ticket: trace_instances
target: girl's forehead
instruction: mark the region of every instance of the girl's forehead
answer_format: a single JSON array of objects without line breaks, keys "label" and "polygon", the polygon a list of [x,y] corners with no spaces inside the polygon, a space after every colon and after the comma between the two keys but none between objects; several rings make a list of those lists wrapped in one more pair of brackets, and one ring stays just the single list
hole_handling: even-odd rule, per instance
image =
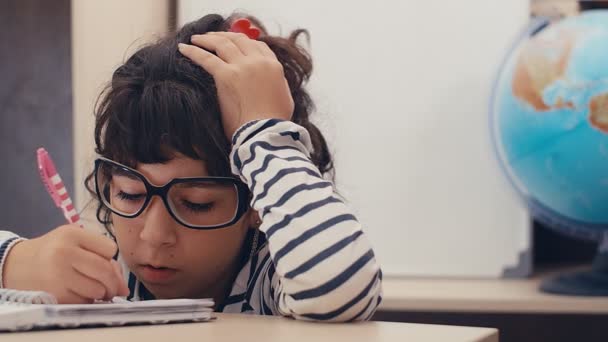
[{"label": "girl's forehead", "polygon": [[182,155],[178,155],[164,163],[145,164],[141,163],[137,164],[135,169],[141,173],[152,183],[156,185],[160,185],[165,184],[175,178],[194,177],[203,177],[210,176],[204,162],[205,161],[189,158]]}]

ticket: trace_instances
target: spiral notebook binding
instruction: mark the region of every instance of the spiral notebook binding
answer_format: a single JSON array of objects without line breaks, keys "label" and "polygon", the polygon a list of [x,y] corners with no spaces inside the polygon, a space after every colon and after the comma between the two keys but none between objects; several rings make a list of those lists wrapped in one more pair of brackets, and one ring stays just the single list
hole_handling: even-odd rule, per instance
[{"label": "spiral notebook binding", "polygon": [[51,294],[41,291],[27,291],[8,289],[0,289],[0,304],[12,303],[31,304],[57,304],[57,300]]}]

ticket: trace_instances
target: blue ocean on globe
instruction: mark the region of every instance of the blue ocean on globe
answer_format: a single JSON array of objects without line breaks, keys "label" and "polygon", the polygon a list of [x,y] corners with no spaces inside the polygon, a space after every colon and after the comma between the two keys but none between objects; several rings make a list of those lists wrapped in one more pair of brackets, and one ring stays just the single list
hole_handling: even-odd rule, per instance
[{"label": "blue ocean on globe", "polygon": [[497,80],[491,107],[491,127],[499,158],[508,177],[530,206],[532,214],[541,220],[557,228],[582,231],[597,235],[608,232],[608,11],[596,10],[538,27],[519,41],[506,60]]}]

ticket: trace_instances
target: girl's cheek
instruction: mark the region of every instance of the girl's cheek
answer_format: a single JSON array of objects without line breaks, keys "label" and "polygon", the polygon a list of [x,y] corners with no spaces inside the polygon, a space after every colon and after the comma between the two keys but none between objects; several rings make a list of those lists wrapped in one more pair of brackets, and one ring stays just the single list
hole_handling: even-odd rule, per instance
[{"label": "girl's cheek", "polygon": [[115,237],[116,237],[119,248],[123,253],[128,254],[127,251],[132,249],[132,247],[136,245],[139,238],[139,234],[141,230],[138,224],[139,218],[129,219],[118,217],[119,218],[114,217],[113,220],[114,223],[113,228]]}]

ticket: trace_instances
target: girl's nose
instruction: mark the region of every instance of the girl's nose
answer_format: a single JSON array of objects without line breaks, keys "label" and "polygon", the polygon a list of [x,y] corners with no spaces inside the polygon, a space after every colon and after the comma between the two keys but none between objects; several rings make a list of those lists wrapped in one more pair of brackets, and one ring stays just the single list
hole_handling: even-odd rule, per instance
[{"label": "girl's nose", "polygon": [[145,215],[144,226],[140,233],[140,239],[154,246],[171,245],[175,243],[177,239],[176,233],[177,225],[179,225],[171,216],[161,199],[155,196],[152,199],[145,211],[142,215]]}]

